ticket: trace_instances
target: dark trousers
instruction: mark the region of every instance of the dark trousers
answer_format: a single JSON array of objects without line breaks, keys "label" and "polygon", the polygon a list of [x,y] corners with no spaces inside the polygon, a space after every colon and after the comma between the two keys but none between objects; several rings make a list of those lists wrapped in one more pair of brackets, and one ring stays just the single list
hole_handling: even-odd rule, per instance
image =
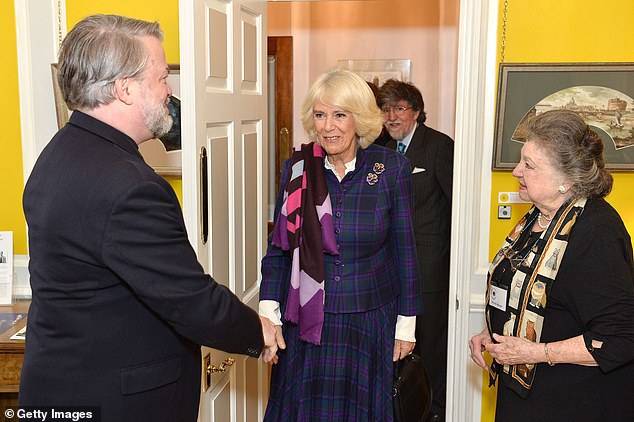
[{"label": "dark trousers", "polygon": [[433,397],[431,413],[441,416],[444,421],[445,409],[446,387],[447,355],[448,300],[448,290],[437,292],[422,293],[423,303],[423,313],[417,317],[416,330],[416,342],[415,352],[421,356],[431,381],[433,392]]}]

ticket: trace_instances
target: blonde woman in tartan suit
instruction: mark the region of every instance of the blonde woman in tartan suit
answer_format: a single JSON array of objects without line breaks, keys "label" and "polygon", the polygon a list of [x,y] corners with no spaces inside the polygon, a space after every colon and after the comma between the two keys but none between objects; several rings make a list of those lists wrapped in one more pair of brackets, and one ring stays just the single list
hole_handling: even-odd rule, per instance
[{"label": "blonde woman in tartan suit", "polygon": [[[304,128],[315,143],[302,146],[284,165],[276,209],[276,228],[262,265],[262,281],[260,293],[260,313],[277,321],[285,343],[280,344],[279,361],[273,368],[270,395],[265,421],[393,421],[392,389],[393,377],[393,361],[401,359],[414,349],[415,316],[421,312],[420,294],[411,213],[411,178],[408,161],[395,152],[372,143],[381,130],[382,119],[372,92],[365,81],[351,71],[335,70],[320,76],[311,88],[304,103],[302,114]],[[299,291],[309,283],[310,300],[295,298],[296,279],[300,279]],[[297,187],[302,187],[302,214],[297,218]],[[296,221],[301,221],[302,242],[293,241]],[[312,199],[318,206],[303,206]],[[310,280],[305,279],[305,274],[317,274]],[[295,265],[302,269],[294,275]]]}]

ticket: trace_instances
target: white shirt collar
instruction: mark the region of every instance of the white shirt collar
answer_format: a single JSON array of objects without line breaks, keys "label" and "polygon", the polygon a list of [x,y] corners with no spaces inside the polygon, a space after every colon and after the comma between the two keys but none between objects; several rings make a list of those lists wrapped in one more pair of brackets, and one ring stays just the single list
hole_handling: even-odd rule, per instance
[{"label": "white shirt collar", "polygon": [[[324,167],[327,169],[332,171],[340,182],[342,181],[343,177],[340,177],[338,173],[336,171],[334,165],[332,165],[329,161],[327,157],[324,160]],[[344,177],[350,172],[351,172],[355,169],[356,161],[356,156],[349,162],[345,163],[345,168]]]}]

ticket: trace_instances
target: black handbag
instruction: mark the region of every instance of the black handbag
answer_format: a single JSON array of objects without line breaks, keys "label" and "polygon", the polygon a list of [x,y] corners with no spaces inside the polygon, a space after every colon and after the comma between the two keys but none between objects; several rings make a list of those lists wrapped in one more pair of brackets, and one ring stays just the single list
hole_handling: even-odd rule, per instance
[{"label": "black handbag", "polygon": [[406,357],[394,363],[394,373],[393,396],[394,416],[396,422],[424,422],[430,412],[432,400],[432,389],[428,375],[423,364],[422,358],[415,354],[411,354]]}]

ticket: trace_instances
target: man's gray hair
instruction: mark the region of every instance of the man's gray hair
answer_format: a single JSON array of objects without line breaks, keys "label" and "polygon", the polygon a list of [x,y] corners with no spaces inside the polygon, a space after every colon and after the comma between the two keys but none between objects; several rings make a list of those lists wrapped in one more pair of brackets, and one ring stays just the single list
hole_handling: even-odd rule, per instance
[{"label": "man's gray hair", "polygon": [[115,80],[125,78],[134,78],[142,74],[148,60],[149,55],[141,39],[148,36],[163,40],[163,32],[157,22],[149,22],[116,15],[104,15],[100,14],[87,17],[74,26],[64,40],[60,49],[58,61],[59,65],[58,82],[66,104],[71,110],[80,109],[91,110],[99,106],[111,103],[115,98]]}]

